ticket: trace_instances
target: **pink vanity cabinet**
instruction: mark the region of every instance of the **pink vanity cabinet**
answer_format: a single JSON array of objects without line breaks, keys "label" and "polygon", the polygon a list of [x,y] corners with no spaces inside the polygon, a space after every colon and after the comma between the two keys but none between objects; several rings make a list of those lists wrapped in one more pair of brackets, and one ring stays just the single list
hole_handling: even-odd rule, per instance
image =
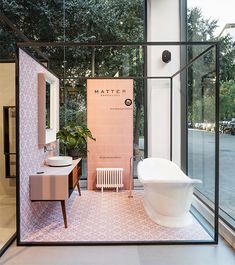
[{"label": "pink vanity cabinet", "polygon": [[73,164],[71,166],[61,167],[51,167],[46,165],[42,167],[38,173],[34,175],[30,175],[30,197],[31,201],[60,201],[61,203],[62,210],[64,221],[65,228],[67,228],[67,217],[66,212],[65,201],[69,198],[73,191],[76,186],[77,186],[80,197],[81,195],[79,181],[80,177],[82,173],[82,162],[81,158],[76,160],[73,160]]}]

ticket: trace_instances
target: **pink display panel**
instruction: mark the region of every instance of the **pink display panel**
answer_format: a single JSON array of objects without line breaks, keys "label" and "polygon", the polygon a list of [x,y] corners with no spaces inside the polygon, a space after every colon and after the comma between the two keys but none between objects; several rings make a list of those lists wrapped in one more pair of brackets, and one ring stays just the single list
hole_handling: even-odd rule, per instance
[{"label": "pink display panel", "polygon": [[124,169],[123,177],[124,189],[129,189],[130,167],[130,158],[133,154],[133,79],[89,79],[87,82],[87,125],[96,139],[96,141],[88,141],[87,169],[88,187],[89,190],[96,189],[96,168],[112,168],[116,167]]}]

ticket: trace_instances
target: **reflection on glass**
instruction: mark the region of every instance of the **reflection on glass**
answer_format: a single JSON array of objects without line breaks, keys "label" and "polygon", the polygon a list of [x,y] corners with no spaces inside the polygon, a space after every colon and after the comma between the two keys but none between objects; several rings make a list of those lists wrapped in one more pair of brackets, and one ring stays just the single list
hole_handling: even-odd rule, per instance
[{"label": "reflection on glass", "polygon": [[46,82],[46,129],[50,129],[51,127],[51,119],[50,106],[51,90],[51,86],[49,82]]},{"label": "reflection on glass", "polygon": [[4,106],[3,108],[4,122],[3,128],[4,134],[4,145],[5,165],[5,174],[6,178],[15,178],[16,176],[16,134],[15,111],[15,107],[11,106]]},{"label": "reflection on glass", "polygon": [[[234,162],[235,156],[235,147],[234,143],[235,127],[235,110],[234,106],[235,98],[235,73],[234,69],[235,65],[235,38],[233,25],[227,27],[233,20],[230,21],[230,15],[227,11],[232,6],[234,1],[228,1],[227,5],[225,6],[222,1],[213,1],[214,6],[213,11],[210,7],[210,4],[206,5],[200,5],[199,1],[188,0],[188,20],[187,24],[188,28],[188,41],[195,41],[216,40],[220,42],[220,97],[220,122],[219,126],[220,136],[220,164],[219,166],[220,170],[219,174],[220,180],[220,214],[225,219],[235,228],[235,192],[234,194],[235,182],[234,174],[235,166]],[[208,154],[205,158],[209,157],[210,158],[208,145],[211,144],[214,139],[208,139],[204,152]],[[189,152],[194,153],[196,149],[192,150],[192,146],[194,139],[190,135],[193,131],[189,131],[189,139],[191,148],[189,148]],[[212,195],[210,192],[211,188],[204,191],[206,196],[211,199]],[[206,168],[211,168],[210,160],[204,161]],[[207,183],[210,176],[211,170],[209,170],[205,176]],[[203,129],[199,129],[204,136],[206,135]],[[220,13],[212,12],[215,10],[220,10]],[[229,24],[225,24],[225,21],[230,22]],[[195,148],[197,148],[197,144],[195,142]],[[189,109],[192,105],[190,102]],[[211,134],[207,133],[207,137]],[[213,108],[210,113],[213,113]]]},{"label": "reflection on glass", "polygon": [[[60,112],[60,127],[62,128],[68,124],[86,124],[86,80],[84,79],[68,78],[62,82],[63,90],[61,91]],[[144,122],[145,124],[144,115],[144,79],[135,79],[134,82],[134,104],[133,137],[133,149],[134,147],[133,153],[137,158],[134,162],[134,176],[137,177],[136,170],[136,166],[140,157],[144,157],[145,152],[144,147],[144,142],[145,138],[144,131]],[[138,55],[142,54],[138,58],[139,61],[134,60],[125,65],[125,70],[129,69],[129,72],[134,76],[143,76],[143,55],[141,49],[138,54]],[[82,179],[86,179],[86,159],[83,159]],[[100,74],[104,71],[111,77],[114,72],[111,68],[109,73],[105,66],[104,70],[102,67],[98,70]],[[117,69],[116,68],[115,61],[110,60],[110,65],[113,64],[113,68]],[[61,153],[65,153],[65,150],[63,150],[63,146],[61,146]]]},{"label": "reflection on glass", "polygon": [[[215,70],[214,49],[212,51],[206,54],[194,63],[188,70],[188,145],[188,173],[191,178],[200,178],[202,181],[202,185],[197,186],[197,190],[213,203],[214,201],[215,175],[215,75],[214,68]],[[189,49],[192,55],[199,53],[198,52],[198,47]]]},{"label": "reflection on glass", "polygon": [[[0,252],[16,231],[16,162],[16,114],[14,104],[15,106],[15,86],[14,82],[12,82],[15,71],[15,63],[0,63],[0,73],[6,73],[1,76],[0,81]],[[1,53],[1,47],[0,50]]]}]

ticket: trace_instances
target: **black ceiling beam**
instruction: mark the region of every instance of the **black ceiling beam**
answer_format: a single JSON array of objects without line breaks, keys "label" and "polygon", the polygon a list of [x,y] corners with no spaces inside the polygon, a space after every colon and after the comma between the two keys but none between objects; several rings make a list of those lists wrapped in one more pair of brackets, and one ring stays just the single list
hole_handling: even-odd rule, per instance
[{"label": "black ceiling beam", "polygon": [[215,45],[218,43],[215,41],[208,41],[204,42],[200,41],[188,42],[182,42],[178,41],[174,42],[113,42],[111,43],[107,42],[101,43],[103,42],[70,42],[72,41],[65,42],[61,41],[47,42],[40,42],[30,41],[28,42],[19,42],[17,43],[18,47],[121,47],[125,46],[130,47],[136,47],[143,46],[141,47],[152,46],[176,46],[189,45],[187,46],[194,45],[203,45],[201,46],[210,45]]}]

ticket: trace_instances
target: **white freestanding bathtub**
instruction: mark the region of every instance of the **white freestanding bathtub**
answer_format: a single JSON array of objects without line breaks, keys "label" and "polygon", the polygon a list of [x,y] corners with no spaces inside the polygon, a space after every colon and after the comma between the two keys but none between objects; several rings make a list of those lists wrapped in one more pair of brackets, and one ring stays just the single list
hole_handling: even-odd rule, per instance
[{"label": "white freestanding bathtub", "polygon": [[189,212],[192,200],[194,185],[202,181],[198,179],[192,179],[186,176],[180,168],[174,163],[166,159],[156,158],[148,158],[138,163],[137,170],[138,177],[144,188],[144,208],[151,219],[160,225],[170,227],[181,227],[186,226],[192,223],[192,218]]}]

